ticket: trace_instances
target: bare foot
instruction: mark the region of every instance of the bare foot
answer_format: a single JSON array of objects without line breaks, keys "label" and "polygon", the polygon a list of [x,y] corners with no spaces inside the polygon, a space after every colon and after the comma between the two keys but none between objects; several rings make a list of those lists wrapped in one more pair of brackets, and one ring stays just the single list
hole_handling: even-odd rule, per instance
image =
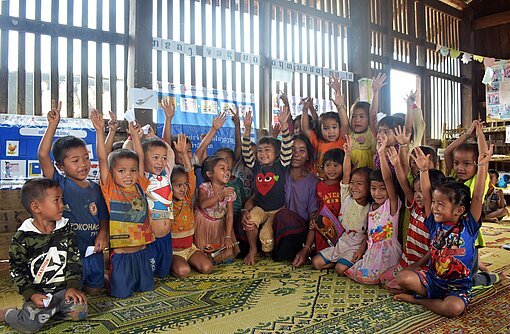
[{"label": "bare foot", "polygon": [[417,302],[416,298],[412,295],[410,294],[403,293],[393,296],[394,300],[399,301],[407,302],[411,303],[416,304]]},{"label": "bare foot", "polygon": [[256,251],[249,251],[249,252],[245,258],[244,261],[246,265],[251,265],[255,264],[255,261]]},{"label": "bare foot", "polygon": [[503,271],[498,274],[499,276],[499,282],[500,282],[507,279],[509,277],[507,277],[505,272]]},{"label": "bare foot", "polygon": [[5,321],[5,317],[7,309],[0,309],[0,322],[4,322]]}]

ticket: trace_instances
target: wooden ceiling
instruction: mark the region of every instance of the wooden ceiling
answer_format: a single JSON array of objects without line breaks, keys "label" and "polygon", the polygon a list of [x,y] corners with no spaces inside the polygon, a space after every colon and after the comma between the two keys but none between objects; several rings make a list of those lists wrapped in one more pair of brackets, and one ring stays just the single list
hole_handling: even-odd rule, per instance
[{"label": "wooden ceiling", "polygon": [[465,8],[469,7],[467,6],[472,6],[481,2],[483,0],[439,0],[457,9],[462,10]]}]

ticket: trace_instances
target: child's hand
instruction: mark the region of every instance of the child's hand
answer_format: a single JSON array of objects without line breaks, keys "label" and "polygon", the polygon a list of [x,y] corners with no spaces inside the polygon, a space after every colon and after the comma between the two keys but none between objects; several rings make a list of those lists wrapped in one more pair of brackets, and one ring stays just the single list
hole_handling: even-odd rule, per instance
[{"label": "child's hand", "polygon": [[395,134],[396,140],[399,145],[406,145],[410,143],[411,135],[411,133],[406,134],[406,129],[400,125],[395,128]]},{"label": "child's hand", "polygon": [[154,129],[153,129],[151,125],[150,127],[149,125],[147,134],[145,134],[145,139],[153,138],[157,138],[157,136]]},{"label": "child's hand", "polygon": [[218,193],[218,197],[220,201],[222,201],[227,197],[232,199],[235,193],[235,192],[234,188],[230,187],[226,187]]},{"label": "child's hand", "polygon": [[232,122],[237,126],[241,126],[240,125],[239,108],[237,107],[236,106],[235,111],[232,109],[230,109]]},{"label": "child's hand", "polygon": [[175,113],[175,106],[171,101],[169,98],[166,98],[161,101],[161,105],[164,111],[166,118],[171,119],[172,119]]},{"label": "child's hand", "polygon": [[344,145],[343,146],[344,151],[345,155],[349,155],[349,157],[352,153],[352,143],[351,136],[347,134],[345,137],[346,140]]},{"label": "child's hand", "polygon": [[102,115],[98,110],[94,109],[93,108],[90,112],[90,118],[96,131],[104,131],[104,120]]},{"label": "child's hand", "polygon": [[246,111],[244,118],[243,117],[243,122],[245,129],[251,129],[253,118],[252,112],[251,110],[247,112]]},{"label": "child's hand", "polygon": [[111,111],[109,111],[110,119],[108,122],[108,127],[110,132],[117,132],[120,127],[120,123],[119,123],[115,114]]},{"label": "child's hand", "polygon": [[330,85],[334,90],[335,92],[335,96],[333,100],[334,103],[337,108],[341,107],[345,107],[345,99],[342,93],[342,83],[339,79],[332,76],[329,77],[330,81]]},{"label": "child's hand", "polygon": [[108,245],[108,233],[104,230],[100,230],[95,240],[94,248],[94,252],[98,253],[104,251],[104,250]]},{"label": "child's hand", "polygon": [[56,100],[52,100],[51,109],[48,113],[47,116],[48,124],[58,126],[60,119],[60,114],[62,103],[60,100],[57,107],[55,101]]},{"label": "child's hand", "polygon": [[185,154],[186,152],[186,135],[181,133],[177,135],[177,142],[174,141],[174,146],[177,153],[181,154]]},{"label": "child's hand", "polygon": [[222,111],[223,112],[220,112],[216,118],[213,118],[212,127],[217,130],[221,128],[224,124],[226,120],[226,113]]},{"label": "child's hand", "polygon": [[419,148],[421,147],[417,147],[414,149],[415,155],[411,154],[411,158],[415,161],[416,165],[420,171],[425,171],[429,169],[429,161],[430,155],[425,155],[421,149]]},{"label": "child's hand", "polygon": [[355,263],[356,262],[362,258],[365,252],[364,248],[359,248],[354,254],[351,263]]},{"label": "child's hand", "polygon": [[279,123],[275,123],[272,128],[272,136],[273,138],[277,138],[281,131],[281,124]]},{"label": "child's hand", "polygon": [[289,102],[288,98],[286,94],[280,91],[280,95],[279,97],[282,101],[284,105],[284,106],[289,107]]},{"label": "child's hand", "polygon": [[478,159],[478,165],[483,165],[487,166],[492,156],[493,152],[494,144],[491,144],[488,152],[480,152]]},{"label": "child's hand", "polygon": [[79,302],[79,304],[86,304],[86,295],[81,292],[73,288],[70,288],[66,290],[65,296],[65,300],[68,302],[72,299],[75,305],[76,304]]},{"label": "child's hand", "polygon": [[136,137],[137,135],[140,139],[143,135],[143,131],[137,121],[133,122],[128,122],[128,131],[132,138]]},{"label": "child's hand", "polygon": [[303,104],[303,113],[301,114],[306,115],[308,111],[308,110],[313,103],[311,102],[313,102],[310,97],[306,97],[306,98],[301,99],[301,103]]},{"label": "child's hand", "polygon": [[226,236],[225,241],[225,246],[227,249],[231,249],[235,246],[234,245],[231,238],[229,237],[227,238]]},{"label": "child's hand", "polygon": [[48,297],[48,296],[38,293],[36,293],[32,295],[30,299],[34,303],[36,307],[41,308],[45,308],[43,300],[47,299]]},{"label": "child's hand", "polygon": [[473,122],[475,129],[476,137],[484,136],[483,130],[484,124],[484,122],[480,120],[476,120],[478,121]]},{"label": "child's hand", "polygon": [[290,116],[290,114],[288,106],[283,106],[285,107],[280,107],[280,112],[278,115],[278,120],[281,126],[282,131],[288,128],[288,120]]},{"label": "child's hand", "polygon": [[416,101],[416,91],[413,92],[411,89],[410,93],[403,99],[405,100],[407,105],[410,106],[412,106]]},{"label": "child's hand", "polygon": [[473,122],[466,132],[465,135],[467,135],[468,138],[470,138],[474,137],[476,128],[476,124],[478,121],[479,120],[474,120]]},{"label": "child's hand", "polygon": [[244,231],[250,231],[255,229],[256,227],[255,223],[252,221],[251,220],[251,215],[249,211],[247,210],[243,210],[243,212],[241,222],[242,226]]},{"label": "child's hand", "polygon": [[375,92],[379,92],[381,88],[387,84],[385,81],[387,77],[388,76],[384,73],[380,73],[374,78],[372,78],[372,90],[375,94]]},{"label": "child's hand", "polygon": [[393,166],[396,166],[400,164],[400,161],[398,153],[395,147],[391,146],[387,151],[386,154]]},{"label": "child's hand", "polygon": [[377,142],[377,150],[380,156],[384,156],[384,154],[388,139],[386,134],[385,133],[381,133],[380,135],[379,133],[379,139]]},{"label": "child's hand", "polygon": [[309,230],[316,230],[317,228],[316,220],[315,219],[311,219],[309,223]]}]

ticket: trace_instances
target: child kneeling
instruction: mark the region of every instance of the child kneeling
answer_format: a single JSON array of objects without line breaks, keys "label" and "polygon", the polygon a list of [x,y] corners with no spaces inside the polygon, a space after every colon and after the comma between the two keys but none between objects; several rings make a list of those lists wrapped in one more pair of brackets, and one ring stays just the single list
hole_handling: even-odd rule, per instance
[{"label": "child kneeling", "polygon": [[62,190],[55,181],[44,178],[38,178],[27,181],[21,191],[21,201],[26,210],[31,213],[33,217],[25,220],[13,237],[9,251],[10,273],[14,284],[25,301],[22,310],[10,309],[0,310],[0,319],[21,332],[35,332],[44,326],[47,321],[54,316],[76,321],[85,319],[88,311],[85,295],[79,291],[81,279],[81,263],[74,233],[67,219],[62,217],[64,207],[62,199]]}]

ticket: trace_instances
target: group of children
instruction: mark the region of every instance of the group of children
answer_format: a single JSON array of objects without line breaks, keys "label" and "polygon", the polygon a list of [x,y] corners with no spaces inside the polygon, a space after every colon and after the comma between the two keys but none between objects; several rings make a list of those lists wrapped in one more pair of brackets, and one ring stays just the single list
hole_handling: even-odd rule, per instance
[{"label": "group of children", "polygon": [[[318,253],[310,260],[315,269],[334,268],[336,272],[364,284],[385,284],[393,291],[400,291],[394,299],[421,304],[439,314],[453,317],[464,312],[479,264],[476,245],[483,246],[480,230],[484,195],[489,190],[488,163],[492,153],[485,140],[481,122],[475,121],[469,130],[445,151],[446,167],[453,179],[449,181],[437,168],[438,164],[434,150],[413,140],[413,114],[417,109],[413,93],[407,97],[408,117],[387,116],[377,121],[379,91],[385,84],[386,75],[378,75],[372,82],[372,103],[355,102],[348,117],[340,80],[331,77],[330,84],[335,92],[334,103],[338,111],[308,116],[308,111],[313,110],[311,99],[303,99],[303,115],[293,122],[287,104],[278,115],[280,139],[269,136],[260,138],[256,145],[251,142],[252,114],[247,112],[243,119],[245,131],[242,138],[238,110],[231,111],[236,133],[235,151],[224,147],[207,158],[206,148],[227,119],[224,113],[219,115],[195,152],[185,134],[172,135],[171,127],[176,107],[167,99],[160,102],[166,116],[162,139],[151,130],[147,135],[135,121],[128,124],[129,138],[116,150],[113,141],[119,125],[112,113],[105,139],[103,114],[93,109],[90,115],[97,137],[97,156],[99,163],[99,185],[88,179],[91,166],[86,144],[81,139],[70,136],[59,138],[52,144],[60,119],[60,102],[48,114],[48,127],[41,141],[38,153],[44,178],[30,180],[22,188],[20,200],[33,217],[24,222],[13,237],[10,253],[11,277],[26,302],[21,310],[0,310],[0,318],[21,331],[35,331],[56,314],[74,320],[85,319],[87,311],[85,292],[95,294],[106,286],[111,297],[127,298],[135,291],[148,291],[154,289],[154,277],[187,277],[192,269],[204,274],[211,273],[214,265],[228,263],[240,253],[239,241],[246,240],[247,251],[243,254],[246,265],[254,265],[259,250],[269,255],[274,249],[273,219],[286,204],[285,184],[293,153],[293,134],[308,137],[317,155],[310,172],[318,178],[316,191],[321,208],[309,220],[309,233]],[[340,222],[343,232],[334,242],[317,226],[322,207],[326,207]],[[501,211],[488,218],[498,218],[507,213],[501,207],[500,192],[491,188],[487,201]],[[103,252],[108,246],[110,266],[105,286]],[[478,145],[464,143],[471,136],[476,136]],[[399,230],[404,227],[406,237],[399,242]],[[491,284],[505,274],[488,278]]]}]

